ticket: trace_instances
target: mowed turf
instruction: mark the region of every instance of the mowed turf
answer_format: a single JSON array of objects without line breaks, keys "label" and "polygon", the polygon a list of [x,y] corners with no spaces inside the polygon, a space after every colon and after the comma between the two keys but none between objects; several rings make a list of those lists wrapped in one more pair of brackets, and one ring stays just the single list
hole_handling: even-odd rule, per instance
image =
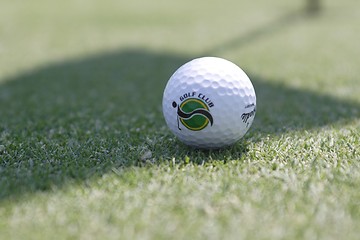
[{"label": "mowed turf", "polygon": [[[270,3],[264,0],[251,3],[227,0],[214,3],[207,1],[102,1],[67,0],[56,3],[42,0],[26,2],[15,0],[0,5],[0,239],[358,239],[360,224],[360,90],[359,78],[360,52],[359,38],[360,4],[354,0],[322,2],[323,7],[318,14],[306,12],[305,2],[280,0]],[[255,122],[246,137],[233,146],[221,150],[203,151],[192,149],[179,142],[166,127],[161,108],[162,92],[169,77],[181,65],[190,59],[206,55],[219,56],[233,61],[247,72],[254,84],[258,102]]]}]

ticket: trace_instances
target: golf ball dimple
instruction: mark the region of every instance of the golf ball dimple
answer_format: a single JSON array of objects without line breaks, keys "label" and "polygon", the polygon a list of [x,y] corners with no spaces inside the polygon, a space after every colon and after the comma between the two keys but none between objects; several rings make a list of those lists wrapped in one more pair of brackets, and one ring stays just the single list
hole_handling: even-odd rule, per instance
[{"label": "golf ball dimple", "polygon": [[256,97],[254,88],[250,80],[243,70],[233,63],[225,59],[214,57],[204,57],[195,59],[184,64],[171,76],[165,88],[162,103],[164,117],[167,124],[170,129],[178,138],[181,141],[188,145],[198,148],[220,148],[233,144],[243,137],[251,126],[255,116],[256,108]]}]

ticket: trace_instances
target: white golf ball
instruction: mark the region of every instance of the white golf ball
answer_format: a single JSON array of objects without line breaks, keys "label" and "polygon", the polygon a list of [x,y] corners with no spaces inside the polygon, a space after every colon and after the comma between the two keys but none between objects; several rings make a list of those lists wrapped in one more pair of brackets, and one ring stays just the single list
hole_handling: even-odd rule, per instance
[{"label": "white golf ball", "polygon": [[213,57],[204,57],[195,59],[184,64],[172,75],[167,84],[164,91],[162,104],[164,117],[169,128],[183,143],[198,148],[219,148],[233,144],[243,137],[250,127],[254,119],[256,110],[256,97],[254,88],[249,78],[241,68],[229,61],[221,58]]}]

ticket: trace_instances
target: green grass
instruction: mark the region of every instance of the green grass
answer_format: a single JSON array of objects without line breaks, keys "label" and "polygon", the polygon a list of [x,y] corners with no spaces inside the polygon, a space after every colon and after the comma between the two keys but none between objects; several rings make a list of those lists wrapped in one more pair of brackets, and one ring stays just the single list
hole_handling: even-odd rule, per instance
[{"label": "green grass", "polygon": [[[17,0],[1,3],[0,13],[0,239],[357,239],[360,226],[360,110],[359,58],[360,6],[356,0],[322,2],[323,8],[318,15],[304,13],[305,1],[285,1],[246,3],[229,0],[212,3],[205,1],[153,1],[146,3],[139,1],[63,1],[57,3],[41,0],[26,2]],[[205,55],[214,55],[229,59],[241,66],[249,75],[257,92],[258,109],[254,124],[246,137],[233,146],[221,150],[203,151],[191,149],[178,141],[166,127],[161,110],[162,92],[169,77],[181,65],[190,59]]]}]

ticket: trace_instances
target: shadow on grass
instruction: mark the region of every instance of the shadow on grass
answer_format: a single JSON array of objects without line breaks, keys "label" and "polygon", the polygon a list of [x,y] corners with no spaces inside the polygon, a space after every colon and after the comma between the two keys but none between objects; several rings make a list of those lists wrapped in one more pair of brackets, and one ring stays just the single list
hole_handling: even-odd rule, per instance
[{"label": "shadow on grass", "polygon": [[[203,151],[193,150],[179,143],[166,128],[161,111],[162,92],[169,77],[177,67],[191,58],[187,56],[176,56],[171,54],[150,52],[143,50],[127,50],[99,55],[44,67],[14,78],[0,85],[0,111],[1,115],[0,134],[0,201],[22,193],[39,191],[61,186],[68,181],[81,182],[91,177],[101,175],[113,168],[141,165],[151,150],[152,158],[159,159],[156,163],[160,164],[164,161],[184,161],[187,155],[192,161],[200,164],[213,159],[239,159],[246,152],[247,144],[245,140],[229,148],[218,151]],[[257,92],[258,102],[258,111],[252,132],[258,133],[262,136],[303,129],[311,129],[341,122],[350,121],[359,117],[359,104],[299,89],[291,89],[284,85],[278,85],[250,74]]]}]

